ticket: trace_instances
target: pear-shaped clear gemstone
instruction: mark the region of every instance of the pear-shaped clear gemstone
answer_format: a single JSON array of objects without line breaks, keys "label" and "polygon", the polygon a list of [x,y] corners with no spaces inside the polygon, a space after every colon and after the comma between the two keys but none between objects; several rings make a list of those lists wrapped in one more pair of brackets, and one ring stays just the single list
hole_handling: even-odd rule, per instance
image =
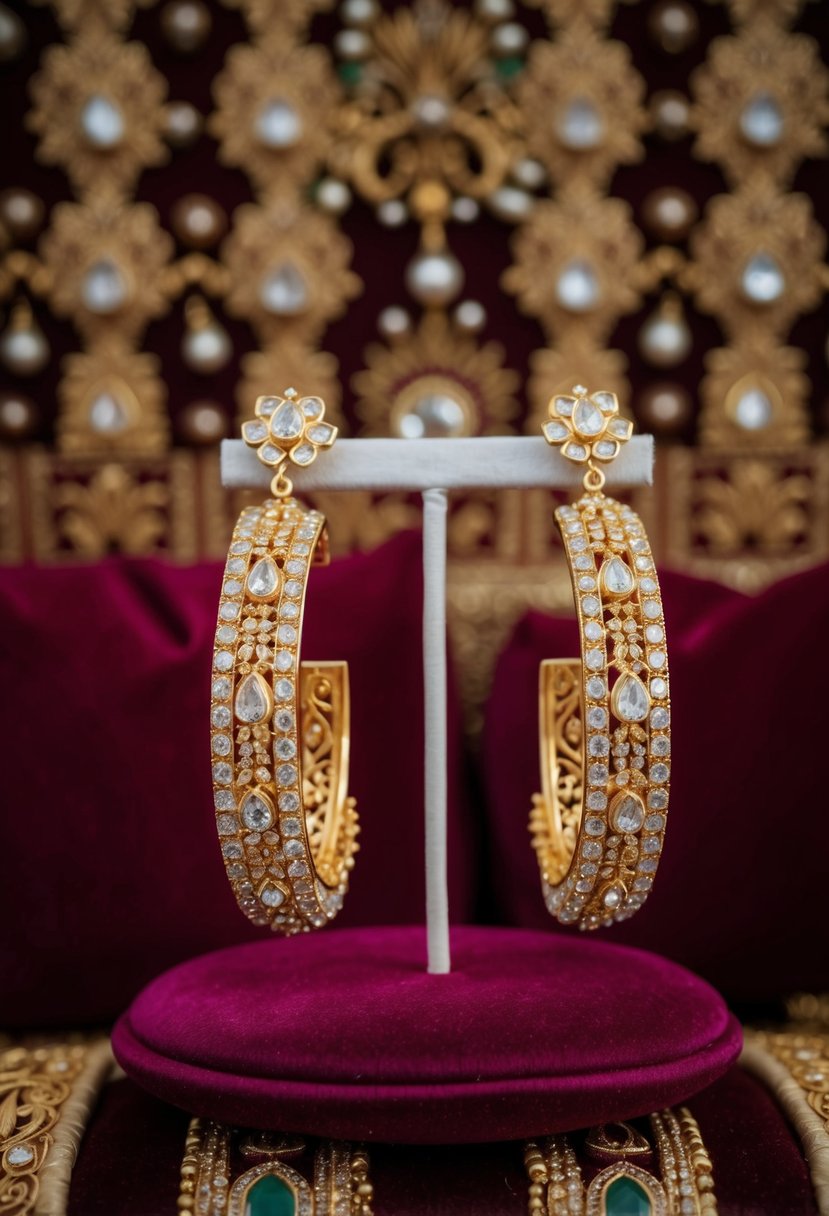
[{"label": "pear-shaped clear gemstone", "polygon": [[265,557],[258,560],[249,572],[247,580],[247,589],[250,595],[257,599],[268,600],[274,598],[280,588],[280,572],[273,559],[269,557]]},{"label": "pear-shaped clear gemstone", "polygon": [[772,147],[779,143],[783,135],[784,125],[783,113],[775,97],[767,91],[760,91],[750,100],[741,113],[739,123],[742,134],[751,143],[758,147]]},{"label": "pear-shaped clear gemstone", "polygon": [[735,419],[740,427],[747,430],[761,430],[768,426],[772,419],[774,408],[769,396],[758,387],[751,387],[741,394],[734,408]]},{"label": "pear-shaped clear gemstone", "polygon": [[83,106],[80,116],[80,124],[85,140],[94,147],[103,150],[109,150],[116,147],[123,141],[125,126],[123,115],[120,109],[109,97],[102,95],[92,95]]},{"label": "pear-shaped clear gemstone", "polygon": [[277,440],[288,440],[298,438],[302,433],[304,425],[304,417],[295,403],[290,400],[285,400],[271,417],[270,426],[271,435]]},{"label": "pear-shaped clear gemstone", "polygon": [[85,274],[81,286],[81,295],[83,303],[90,311],[99,315],[109,315],[119,310],[125,302],[129,293],[126,281],[119,267],[110,259],[102,259],[92,265]]},{"label": "pear-shaped clear gemstone", "polygon": [[288,102],[282,99],[272,99],[266,103],[258,115],[255,124],[255,133],[257,138],[264,146],[275,149],[281,149],[295,146],[302,134],[302,120],[294,107]]},{"label": "pear-shaped clear gemstone", "polygon": [[260,286],[260,300],[265,309],[274,315],[291,316],[301,313],[308,305],[308,288],[305,279],[293,263],[285,262],[265,274]]},{"label": "pear-shaped clear gemstone", "polygon": [[785,290],[785,277],[776,259],[766,252],[758,252],[747,262],[741,277],[741,290],[745,297],[754,303],[761,304],[768,304],[778,300]]},{"label": "pear-shaped clear gemstone", "polygon": [[636,832],[641,829],[645,818],[645,808],[642,799],[636,794],[632,792],[625,792],[616,796],[611,804],[609,817],[611,826],[615,831],[622,833]]},{"label": "pear-shaped clear gemstone", "polygon": [[589,311],[597,305],[600,295],[600,288],[596,274],[591,264],[583,259],[575,259],[566,265],[558,277],[555,290],[558,301],[568,311],[580,313]]},{"label": "pear-shaped clear gemstone", "polygon": [[644,684],[638,676],[631,672],[625,672],[615,683],[611,696],[611,707],[613,714],[622,722],[637,722],[642,721],[647,717],[650,707],[650,697]]},{"label": "pear-shaped clear gemstone", "polygon": [[320,397],[314,396],[300,398],[299,405],[306,419],[313,420],[320,418],[324,410],[324,402]]},{"label": "pear-shaped clear gemstone", "polygon": [[605,420],[601,412],[591,400],[585,397],[578,400],[573,412],[573,424],[577,433],[584,438],[591,438],[597,436],[603,429]]},{"label": "pear-shaped clear gemstone", "polygon": [[249,724],[261,722],[270,716],[272,709],[273,701],[271,692],[264,678],[257,672],[250,672],[238,687],[234,707],[236,716],[239,721]]},{"label": "pear-shaped clear gemstone", "polygon": [[274,818],[273,808],[266,796],[257,791],[250,791],[243,800],[241,807],[241,817],[244,824],[251,830],[261,831],[271,826]]},{"label": "pear-shaped clear gemstone", "polygon": [[612,556],[604,562],[601,569],[600,578],[600,584],[603,590],[610,595],[619,597],[630,595],[634,588],[634,576],[629,566],[618,556]]},{"label": "pear-shaped clear gemstone", "polygon": [[103,390],[95,396],[90,405],[88,417],[90,425],[94,431],[100,434],[116,434],[126,429],[129,424],[129,413],[117,396],[107,390]]},{"label": "pear-shaped clear gemstone", "polygon": [[573,98],[560,116],[556,125],[558,136],[564,146],[575,151],[589,150],[600,145],[604,135],[604,122],[594,104],[586,97]]}]

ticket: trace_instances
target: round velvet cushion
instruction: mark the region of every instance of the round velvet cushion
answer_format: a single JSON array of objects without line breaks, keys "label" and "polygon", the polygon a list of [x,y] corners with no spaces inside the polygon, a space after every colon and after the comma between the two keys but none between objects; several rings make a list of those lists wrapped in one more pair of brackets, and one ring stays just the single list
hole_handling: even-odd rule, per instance
[{"label": "round velvet cushion", "polygon": [[116,1026],[112,1044],[124,1071],[153,1094],[198,1115],[236,1124],[341,1138],[421,1143],[446,1143],[512,1139],[639,1115],[689,1098],[725,1072],[741,1048],[740,1028],[712,987],[677,965],[643,951],[532,931],[467,927],[452,930],[453,972],[448,975],[427,975],[422,927],[338,930],[229,948],[181,964],[149,984]]}]

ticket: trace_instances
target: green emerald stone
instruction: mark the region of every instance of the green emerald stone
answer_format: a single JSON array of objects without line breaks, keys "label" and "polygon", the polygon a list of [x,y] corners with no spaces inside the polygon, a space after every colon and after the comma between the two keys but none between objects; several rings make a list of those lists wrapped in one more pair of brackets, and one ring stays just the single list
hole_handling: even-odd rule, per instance
[{"label": "green emerald stone", "polygon": [[653,1210],[651,1200],[645,1188],[636,1179],[623,1175],[612,1180],[605,1190],[603,1198],[605,1216],[652,1216]]},{"label": "green emerald stone", "polygon": [[244,1216],[296,1216],[296,1204],[294,1192],[290,1185],[282,1179],[274,1175],[269,1174],[263,1176],[254,1183],[247,1192],[244,1212]]}]

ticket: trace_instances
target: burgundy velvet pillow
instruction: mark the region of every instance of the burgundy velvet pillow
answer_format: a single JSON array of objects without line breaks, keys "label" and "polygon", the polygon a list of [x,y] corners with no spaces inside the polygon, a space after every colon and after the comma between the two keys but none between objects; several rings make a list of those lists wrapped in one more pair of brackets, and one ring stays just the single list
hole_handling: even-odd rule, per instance
[{"label": "burgundy velvet pillow", "polygon": [[[829,984],[829,925],[825,901],[829,840],[824,771],[825,698],[829,680],[829,652],[822,643],[829,617],[829,565],[790,577],[753,598],[675,573],[662,574],[672,690],[672,786],[666,844],[654,888],[644,908],[625,924],[599,931],[606,940],[657,950],[707,977],[733,1000],[769,1000],[797,989],[824,990]],[[543,658],[579,655],[576,621],[530,614],[520,624],[499,661],[486,714],[484,756],[494,882],[501,911],[510,924],[560,929],[545,908],[526,824],[532,795],[539,787],[537,704],[538,665]]]},{"label": "burgundy velvet pillow", "polygon": [[[181,568],[154,561],[115,560],[89,567],[0,569],[0,651],[5,693],[0,710],[6,762],[2,818],[4,870],[0,894],[0,1026],[64,1025],[112,1019],[147,980],[175,962],[206,950],[263,936],[240,913],[225,878],[215,832],[208,754],[210,667],[221,574],[218,564]],[[423,917],[421,562],[419,537],[405,533],[370,554],[355,555],[312,573],[302,657],[350,661],[352,734],[350,790],[357,798],[362,825],[361,848],[340,923],[413,922]],[[470,917],[475,860],[463,807],[460,716],[453,698],[449,716],[451,898],[454,919]]]}]

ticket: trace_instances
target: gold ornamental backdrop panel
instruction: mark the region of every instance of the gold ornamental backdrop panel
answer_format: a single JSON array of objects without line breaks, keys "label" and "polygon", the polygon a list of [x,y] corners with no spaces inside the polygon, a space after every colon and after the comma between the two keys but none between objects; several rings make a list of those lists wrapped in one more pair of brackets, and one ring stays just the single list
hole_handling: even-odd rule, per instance
[{"label": "gold ornamental backdrop panel", "polygon": [[[255,396],[292,385],[325,398],[329,416],[347,434],[409,437],[533,433],[552,394],[580,382],[615,392],[627,413],[659,439],[655,503],[639,502],[660,560],[752,589],[829,554],[826,216],[829,210],[827,26],[821,4],[790,0],[641,0],[471,0],[381,4],[374,0],[41,0],[0,13],[0,75],[7,141],[0,209],[0,556],[5,562],[95,559],[114,552],[192,560],[221,555],[240,499],[219,490],[217,444],[251,414]],[[523,608],[566,606],[566,585],[551,572],[551,495],[477,494],[453,503],[450,532],[456,637],[472,692],[483,689],[492,652]],[[402,496],[338,499],[332,537],[339,552],[372,544],[418,519],[416,505]]]}]

